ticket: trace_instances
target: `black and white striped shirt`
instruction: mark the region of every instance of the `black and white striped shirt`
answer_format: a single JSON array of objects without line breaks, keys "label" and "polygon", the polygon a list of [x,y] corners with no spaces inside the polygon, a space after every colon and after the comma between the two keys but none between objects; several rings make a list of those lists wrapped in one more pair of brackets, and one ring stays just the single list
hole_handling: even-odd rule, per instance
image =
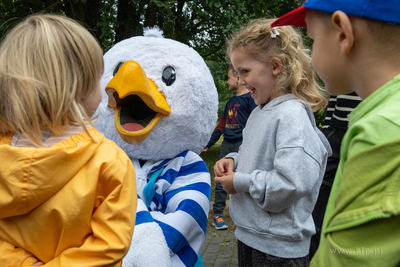
[{"label": "black and white striped shirt", "polygon": [[323,128],[327,128],[330,125],[342,129],[347,129],[348,125],[348,120],[347,115],[361,102],[361,98],[354,92],[349,94],[344,95],[332,96],[330,97],[327,109]]}]

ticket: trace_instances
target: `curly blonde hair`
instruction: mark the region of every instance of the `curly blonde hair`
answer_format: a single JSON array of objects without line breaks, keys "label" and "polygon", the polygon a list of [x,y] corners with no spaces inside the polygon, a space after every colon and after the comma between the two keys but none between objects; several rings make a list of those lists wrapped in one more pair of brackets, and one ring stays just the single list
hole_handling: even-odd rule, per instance
[{"label": "curly blonde hair", "polygon": [[[249,56],[262,62],[269,63],[272,58],[276,57],[280,59],[282,63],[282,69],[277,78],[275,86],[275,95],[284,94],[292,94],[300,100],[310,105],[314,112],[324,108],[327,104],[327,100],[321,93],[322,90],[315,80],[315,74],[311,64],[310,51],[304,48],[302,37],[292,26],[281,26],[275,29],[271,29],[271,23],[276,19],[255,19],[248,26],[237,33],[228,42],[227,53],[230,58],[233,51],[237,49],[241,49]],[[276,31],[280,32],[274,39],[271,35]]]},{"label": "curly blonde hair", "polygon": [[73,20],[57,15],[43,14],[29,16],[17,25],[7,36],[3,41],[0,48],[0,133],[4,135],[10,133],[26,134],[33,143],[39,146],[43,146],[41,139],[41,131],[47,128],[59,136],[64,135],[64,126],[68,127],[72,122],[78,124],[84,128],[85,132],[89,134],[85,125],[92,122],[84,110],[81,100],[97,88],[104,67],[102,50],[95,38],[83,27]]}]

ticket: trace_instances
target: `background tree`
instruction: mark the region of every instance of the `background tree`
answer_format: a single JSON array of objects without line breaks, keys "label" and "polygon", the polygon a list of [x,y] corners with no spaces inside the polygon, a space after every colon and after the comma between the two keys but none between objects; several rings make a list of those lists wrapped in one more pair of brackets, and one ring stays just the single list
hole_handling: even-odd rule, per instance
[{"label": "background tree", "polygon": [[61,13],[78,21],[87,27],[100,41],[106,52],[114,43],[133,36],[142,35],[144,27],[159,26],[164,32],[165,37],[173,39],[193,47],[207,60],[221,61],[225,56],[224,51],[225,39],[237,28],[252,19],[260,17],[277,17],[301,4],[302,0],[250,0],[246,1],[238,0],[223,1],[218,0],[89,0],[0,0],[0,32],[2,36],[16,23],[29,14],[38,13]]},{"label": "background tree", "polygon": [[[186,44],[194,48],[205,60],[212,72],[219,95],[220,104],[221,108],[232,95],[228,90],[226,83],[226,71],[229,62],[226,57],[225,50],[226,39],[235,31],[253,19],[263,17],[278,17],[297,7],[302,4],[303,0],[231,0],[225,1],[215,0],[71,0],[0,0],[0,39],[17,23],[28,15],[36,13],[52,13],[63,14],[80,22],[98,39],[105,52],[117,42],[130,37],[143,35],[143,28],[157,26],[162,29],[166,38],[170,38]],[[305,38],[306,44],[311,45],[309,39]]]}]

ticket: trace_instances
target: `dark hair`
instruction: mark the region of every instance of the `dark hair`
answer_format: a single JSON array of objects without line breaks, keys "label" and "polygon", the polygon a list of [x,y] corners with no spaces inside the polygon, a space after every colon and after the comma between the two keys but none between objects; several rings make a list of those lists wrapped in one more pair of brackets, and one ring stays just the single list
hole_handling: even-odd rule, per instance
[{"label": "dark hair", "polygon": [[228,71],[232,70],[232,74],[236,77],[240,75],[239,74],[234,68],[231,64],[228,68]]}]

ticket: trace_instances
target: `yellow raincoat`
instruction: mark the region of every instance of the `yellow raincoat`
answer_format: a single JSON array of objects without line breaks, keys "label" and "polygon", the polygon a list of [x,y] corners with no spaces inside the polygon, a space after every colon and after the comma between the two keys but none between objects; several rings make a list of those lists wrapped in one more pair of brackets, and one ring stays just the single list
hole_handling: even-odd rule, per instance
[{"label": "yellow raincoat", "polygon": [[90,128],[89,132],[97,142],[93,142],[85,132],[75,135],[49,148],[14,147],[9,145],[9,140],[0,140],[0,266],[30,266],[34,261],[33,257],[45,263],[45,266],[97,266],[114,266],[124,257],[129,248],[135,223],[137,197],[134,167],[126,154],[116,145],[105,137],[94,128]]}]

